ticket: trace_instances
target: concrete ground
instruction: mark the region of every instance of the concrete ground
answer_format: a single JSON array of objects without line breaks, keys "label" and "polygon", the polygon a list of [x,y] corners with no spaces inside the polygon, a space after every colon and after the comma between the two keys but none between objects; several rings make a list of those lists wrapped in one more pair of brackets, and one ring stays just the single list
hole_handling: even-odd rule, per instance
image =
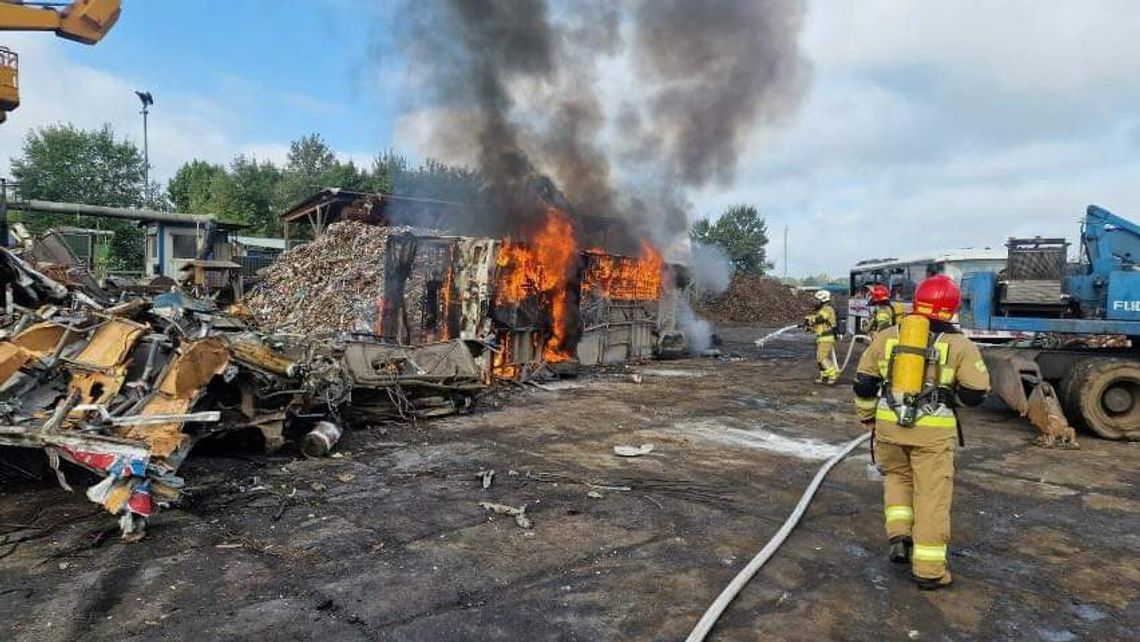
[{"label": "concrete ground", "polygon": [[[750,345],[757,329],[726,328],[726,351],[746,358],[646,363],[628,370],[642,374],[638,384],[625,371],[596,374],[546,390],[515,391],[475,414],[409,427],[367,427],[348,434],[336,459],[304,460],[287,457],[198,455],[182,469],[190,487],[183,506],[161,513],[140,543],[123,545],[114,537],[112,520],[78,494],[69,494],[48,482],[0,486],[0,566],[0,640],[308,639],[353,640],[675,640],[684,638],[708,604],[783,522],[822,461],[859,432],[850,408],[850,387],[816,388],[807,337],[780,338],[759,353]],[[879,484],[867,480],[865,449],[836,468],[790,540],[732,604],[712,634],[712,640],[935,639],[1111,640],[1132,637],[1140,624],[1140,500],[1136,491],[1140,445],[1082,437],[1080,451],[1047,450],[1030,445],[1032,428],[996,405],[965,413],[967,447],[959,454],[951,564],[957,582],[948,592],[920,593],[884,555]],[[532,530],[480,508],[479,501],[526,506]],[[613,446],[653,444],[650,455],[617,458]],[[476,472],[495,469],[492,486],[484,491]]]}]

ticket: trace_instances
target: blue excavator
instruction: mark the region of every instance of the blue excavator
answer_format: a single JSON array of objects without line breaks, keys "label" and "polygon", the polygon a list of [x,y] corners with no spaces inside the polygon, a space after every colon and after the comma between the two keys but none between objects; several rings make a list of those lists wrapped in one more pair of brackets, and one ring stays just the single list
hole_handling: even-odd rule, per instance
[{"label": "blue excavator", "polygon": [[1011,408],[1028,417],[1050,440],[1059,434],[1047,425],[1067,421],[1107,439],[1140,441],[1140,225],[1090,204],[1083,219],[1078,261],[1069,263],[1067,240],[1052,238],[1019,238],[1008,241],[1009,258],[1004,271],[971,274],[963,279],[960,321],[963,328],[1031,333],[1034,339],[1016,344],[988,348],[983,352],[995,390]]}]

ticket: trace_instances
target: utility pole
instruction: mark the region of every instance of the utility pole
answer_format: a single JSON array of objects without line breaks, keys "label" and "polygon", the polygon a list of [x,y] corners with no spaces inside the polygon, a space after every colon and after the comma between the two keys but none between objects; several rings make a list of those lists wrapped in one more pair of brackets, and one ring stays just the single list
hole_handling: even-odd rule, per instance
[{"label": "utility pole", "polygon": [[154,104],[153,97],[149,91],[135,91],[142,104],[142,109],[140,113],[143,117],[144,149],[144,192],[146,200],[145,205],[150,205],[149,160],[148,129],[148,107]]},{"label": "utility pole", "polygon": [[7,178],[0,178],[0,247],[8,247],[8,240],[9,236],[8,231],[7,196]]},{"label": "utility pole", "polygon": [[783,277],[786,283],[788,276],[788,226],[785,226],[784,234],[783,253]]}]

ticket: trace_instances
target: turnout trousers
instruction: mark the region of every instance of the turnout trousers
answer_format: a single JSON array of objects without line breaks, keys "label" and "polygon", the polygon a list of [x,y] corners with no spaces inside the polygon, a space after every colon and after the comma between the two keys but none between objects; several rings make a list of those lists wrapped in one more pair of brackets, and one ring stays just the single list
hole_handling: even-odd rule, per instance
[{"label": "turnout trousers", "polygon": [[835,380],[839,377],[838,365],[835,358],[835,349],[836,341],[834,336],[821,336],[816,339],[817,352],[816,356],[820,374],[820,378],[826,380]]},{"label": "turnout trousers", "polygon": [[954,441],[940,440],[927,445],[903,445],[877,440],[875,448],[876,459],[884,474],[884,509],[887,535],[892,541],[909,537],[913,542],[912,571],[915,576],[928,579],[939,579],[947,572],[947,548],[950,538],[950,513],[953,490],[954,460]]}]

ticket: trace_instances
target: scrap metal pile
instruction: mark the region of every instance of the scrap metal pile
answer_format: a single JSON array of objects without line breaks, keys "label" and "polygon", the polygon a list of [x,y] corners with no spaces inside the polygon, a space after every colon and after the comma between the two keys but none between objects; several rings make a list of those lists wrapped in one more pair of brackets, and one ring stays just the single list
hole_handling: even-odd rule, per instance
[{"label": "scrap metal pile", "polygon": [[469,346],[458,341],[417,348],[386,345],[373,340],[281,338],[252,331],[242,305],[222,311],[212,300],[194,299],[176,290],[153,297],[113,298],[105,292],[94,296],[82,290],[83,281],[60,283],[12,252],[0,248],[0,283],[4,285],[6,311],[0,332],[0,446],[42,449],[64,488],[75,471],[59,464],[65,460],[102,478],[87,489],[87,496],[119,517],[124,538],[140,538],[147,519],[159,507],[177,500],[184,484],[177,471],[195,443],[206,437],[239,430],[259,430],[269,450],[281,446],[290,435],[300,437],[320,419],[340,423],[342,410],[387,412],[401,416],[437,414],[467,405],[467,396],[484,383]]},{"label": "scrap metal pile", "polygon": [[813,309],[813,299],[808,295],[798,294],[774,279],[737,273],[733,277],[728,289],[719,295],[700,302],[697,309],[702,315],[716,321],[754,323],[776,325],[799,321]]},{"label": "scrap metal pile", "polygon": [[307,334],[342,331],[375,334],[379,325],[379,298],[384,286],[384,259],[388,237],[418,231],[408,227],[379,227],[355,221],[333,223],[322,237],[291,249],[263,271],[263,280],[244,300],[259,327],[267,331]]}]

